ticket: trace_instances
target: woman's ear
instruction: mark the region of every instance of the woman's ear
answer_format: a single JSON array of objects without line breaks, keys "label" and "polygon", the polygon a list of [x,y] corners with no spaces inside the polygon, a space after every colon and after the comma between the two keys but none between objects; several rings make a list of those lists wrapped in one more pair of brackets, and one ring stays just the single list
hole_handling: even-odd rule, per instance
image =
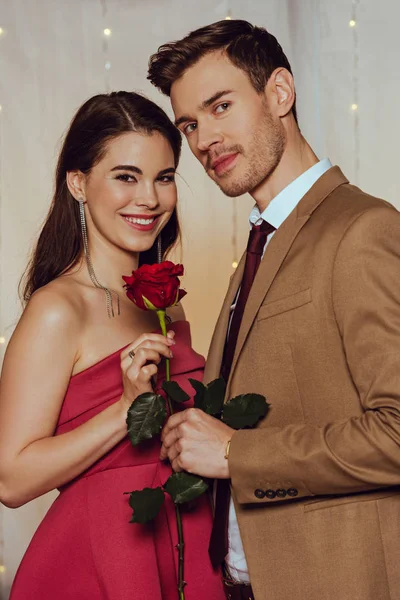
[{"label": "woman's ear", "polygon": [[73,171],[68,171],[66,177],[66,182],[69,190],[71,194],[75,200],[80,201],[86,202],[85,189],[86,178],[84,174],[78,170]]}]

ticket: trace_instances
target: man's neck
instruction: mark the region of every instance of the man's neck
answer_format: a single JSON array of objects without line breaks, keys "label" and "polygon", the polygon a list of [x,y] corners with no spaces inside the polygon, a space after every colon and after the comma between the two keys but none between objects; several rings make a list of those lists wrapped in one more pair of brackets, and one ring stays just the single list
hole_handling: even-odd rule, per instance
[{"label": "man's neck", "polygon": [[250,192],[256,203],[261,213],[265,210],[271,201],[276,196],[291,183],[315,164],[320,161],[304,138],[299,133],[290,137],[280,162],[272,174],[267,178],[256,188]]}]

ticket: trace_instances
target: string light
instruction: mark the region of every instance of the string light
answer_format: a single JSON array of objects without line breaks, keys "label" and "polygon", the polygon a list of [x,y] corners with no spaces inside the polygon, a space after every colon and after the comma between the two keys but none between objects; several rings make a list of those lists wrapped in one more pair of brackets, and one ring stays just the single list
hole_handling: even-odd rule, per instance
[{"label": "string light", "polygon": [[0,29],[0,37],[4,32],[4,30],[1,26]]},{"label": "string light", "polygon": [[361,0],[352,0],[352,8],[351,19],[349,22],[352,32],[353,44],[353,102],[351,105],[351,109],[354,115],[353,127],[354,137],[354,181],[356,185],[359,183],[360,161],[360,142],[359,119],[359,106],[358,102],[359,98],[359,44],[358,27],[354,26],[357,24],[357,11]]},{"label": "string light", "polygon": [[[104,70],[104,83],[105,91],[108,92],[111,90],[109,76],[111,68],[111,62],[109,58],[109,41],[111,34],[111,29],[107,27],[103,29],[104,35],[102,46]],[[103,22],[105,26],[109,19],[108,15],[108,11],[107,0],[100,0],[102,12]]]},{"label": "string light", "polygon": [[6,342],[6,338],[4,337],[0,337],[0,344],[5,344]]},{"label": "string light", "polygon": [[226,15],[225,20],[232,20],[231,12],[229,9],[227,16]]},{"label": "string light", "polygon": [[235,260],[232,264],[232,266],[235,270],[237,268],[238,264]]},{"label": "string light", "polygon": [[2,105],[0,105],[0,113],[2,110]]},{"label": "string light", "polygon": [[0,573],[5,573],[6,569],[7,568],[3,565],[0,565]]}]

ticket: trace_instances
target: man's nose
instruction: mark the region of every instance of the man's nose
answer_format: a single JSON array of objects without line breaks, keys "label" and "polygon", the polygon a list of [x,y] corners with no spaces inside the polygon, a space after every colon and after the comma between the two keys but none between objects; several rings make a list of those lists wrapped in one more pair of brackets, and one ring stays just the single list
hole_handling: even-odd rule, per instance
[{"label": "man's nose", "polygon": [[215,128],[211,126],[204,125],[198,124],[197,135],[197,147],[200,152],[207,152],[213,145],[222,143],[223,137],[220,131]]}]

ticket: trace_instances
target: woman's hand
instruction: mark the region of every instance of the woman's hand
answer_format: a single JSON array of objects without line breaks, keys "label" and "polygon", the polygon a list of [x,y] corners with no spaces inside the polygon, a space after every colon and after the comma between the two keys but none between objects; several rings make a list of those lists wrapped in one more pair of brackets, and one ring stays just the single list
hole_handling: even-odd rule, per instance
[{"label": "woman's hand", "polygon": [[121,366],[123,381],[124,391],[120,401],[126,413],[134,400],[141,394],[153,391],[152,378],[156,376],[158,371],[158,366],[162,358],[172,358],[173,354],[171,348],[175,343],[174,339],[175,332],[169,331],[166,338],[160,334],[148,333],[142,335],[134,342],[124,349],[121,355]]}]

